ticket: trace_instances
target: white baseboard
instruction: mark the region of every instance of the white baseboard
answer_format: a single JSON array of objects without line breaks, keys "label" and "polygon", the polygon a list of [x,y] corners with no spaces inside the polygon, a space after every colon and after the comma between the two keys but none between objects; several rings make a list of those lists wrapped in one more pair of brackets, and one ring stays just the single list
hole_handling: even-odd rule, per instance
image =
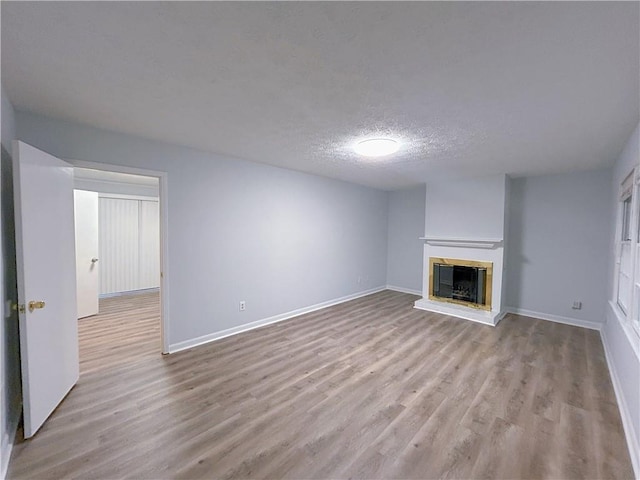
[{"label": "white baseboard", "polygon": [[568,325],[581,327],[600,331],[603,325],[602,323],[578,319],[549,314],[527,310],[514,307],[506,307],[506,312],[526,316]]},{"label": "white baseboard", "polygon": [[17,417],[13,420],[11,425],[9,425],[9,434],[6,434],[7,440],[2,451],[0,455],[0,466],[1,464],[0,479],[5,480],[7,475],[9,463],[11,456],[12,451],[15,441],[17,431],[20,421],[21,415],[17,415]]},{"label": "white baseboard", "polygon": [[169,349],[169,353],[174,353],[218,340],[227,337],[251,330],[282,321],[304,314],[359,298],[365,296],[385,290],[387,286],[382,286],[324,302],[313,305],[263,319],[235,327],[170,345]]},{"label": "white baseboard", "polygon": [[631,460],[636,479],[640,479],[640,443],[637,436],[626,400],[623,392],[621,383],[616,371],[608,341],[606,335],[606,330],[602,327],[600,334],[611,378],[619,409]]},{"label": "white baseboard", "polygon": [[422,296],[422,291],[420,290],[416,290],[390,285],[386,285],[386,289],[403,293],[411,294],[415,295]]},{"label": "white baseboard", "polygon": [[142,289],[129,291],[100,294],[99,297],[100,299],[124,296],[128,296],[137,295],[155,292],[159,292],[159,287],[151,287],[153,288]]}]

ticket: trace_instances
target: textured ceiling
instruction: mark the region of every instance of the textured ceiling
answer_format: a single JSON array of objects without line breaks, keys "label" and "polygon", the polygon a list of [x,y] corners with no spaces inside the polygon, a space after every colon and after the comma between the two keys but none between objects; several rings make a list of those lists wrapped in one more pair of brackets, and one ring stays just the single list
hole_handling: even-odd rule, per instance
[{"label": "textured ceiling", "polygon": [[[640,45],[639,2],[471,2],[235,3],[217,2],[2,2],[2,83],[15,108],[228,155],[387,189],[401,188],[434,178],[502,173],[520,176],[610,166],[639,119]],[[387,133],[404,141],[400,152],[388,158],[365,160],[352,153],[352,143],[360,138]]]}]

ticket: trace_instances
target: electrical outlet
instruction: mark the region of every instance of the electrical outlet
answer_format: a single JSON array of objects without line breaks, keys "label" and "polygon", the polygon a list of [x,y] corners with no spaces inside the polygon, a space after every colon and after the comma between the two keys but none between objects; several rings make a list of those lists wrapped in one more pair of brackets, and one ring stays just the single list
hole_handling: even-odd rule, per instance
[{"label": "electrical outlet", "polygon": [[360,284],[362,279],[361,276],[358,276],[357,279],[357,283]]},{"label": "electrical outlet", "polygon": [[573,304],[572,309],[579,310],[582,308],[582,302],[580,301],[574,301]]},{"label": "electrical outlet", "polygon": [[241,311],[245,311],[246,307],[246,302],[244,301],[240,301],[239,304],[239,310]]}]

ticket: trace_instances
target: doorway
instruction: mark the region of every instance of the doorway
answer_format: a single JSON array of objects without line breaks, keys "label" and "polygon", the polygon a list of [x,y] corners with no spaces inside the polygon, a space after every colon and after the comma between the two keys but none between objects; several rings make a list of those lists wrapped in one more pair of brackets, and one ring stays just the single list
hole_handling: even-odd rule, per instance
[{"label": "doorway", "polygon": [[[152,361],[165,363],[156,350],[168,353],[169,348],[167,308],[168,291],[167,278],[167,173],[85,162],[69,162],[15,139],[13,143],[17,288],[19,301],[15,306],[19,316],[24,435],[25,439],[32,437],[77,383],[79,378],[77,297],[74,206],[74,168],[79,167],[112,172],[156,177],[158,185],[160,284],[157,303],[156,324],[161,332]],[[121,365],[126,370],[130,363],[125,363]]]},{"label": "doorway", "polygon": [[83,372],[113,364],[124,358],[168,352],[168,343],[166,309],[166,173],[86,162],[74,162],[74,185],[77,259],[78,325],[80,340],[80,364]]}]

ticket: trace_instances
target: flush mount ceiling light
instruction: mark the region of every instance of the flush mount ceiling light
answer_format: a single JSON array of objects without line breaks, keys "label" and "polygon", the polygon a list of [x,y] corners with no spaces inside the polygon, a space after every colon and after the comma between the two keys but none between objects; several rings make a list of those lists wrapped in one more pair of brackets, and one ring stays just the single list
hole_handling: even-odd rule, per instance
[{"label": "flush mount ceiling light", "polygon": [[372,157],[379,157],[389,155],[398,151],[399,145],[397,141],[387,138],[375,138],[373,139],[363,140],[356,144],[354,148],[357,153],[363,156]]}]

